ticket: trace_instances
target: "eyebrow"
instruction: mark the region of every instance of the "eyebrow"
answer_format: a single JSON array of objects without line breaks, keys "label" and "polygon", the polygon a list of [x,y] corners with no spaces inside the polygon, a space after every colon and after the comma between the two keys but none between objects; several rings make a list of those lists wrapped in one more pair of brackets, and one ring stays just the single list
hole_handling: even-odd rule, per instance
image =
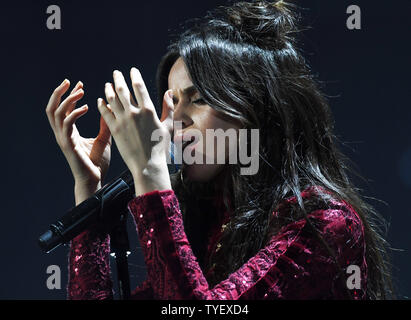
[{"label": "eyebrow", "polygon": [[197,90],[194,85],[189,87],[188,87],[184,89],[183,90],[183,94],[189,96],[190,96],[197,92]]}]

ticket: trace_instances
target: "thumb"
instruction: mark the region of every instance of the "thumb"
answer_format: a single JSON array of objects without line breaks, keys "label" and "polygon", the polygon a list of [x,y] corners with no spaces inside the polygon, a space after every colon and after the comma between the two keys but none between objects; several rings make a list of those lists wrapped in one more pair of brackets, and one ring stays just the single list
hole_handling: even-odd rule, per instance
[{"label": "thumb", "polygon": [[166,91],[164,95],[162,108],[162,112],[160,121],[166,126],[170,133],[172,131],[173,127],[173,115],[174,111],[173,94],[171,89],[167,91]]},{"label": "thumb", "polygon": [[112,138],[111,133],[103,117],[101,115],[100,117],[100,128],[99,133],[97,138],[101,141],[108,142],[111,146],[112,140]]}]

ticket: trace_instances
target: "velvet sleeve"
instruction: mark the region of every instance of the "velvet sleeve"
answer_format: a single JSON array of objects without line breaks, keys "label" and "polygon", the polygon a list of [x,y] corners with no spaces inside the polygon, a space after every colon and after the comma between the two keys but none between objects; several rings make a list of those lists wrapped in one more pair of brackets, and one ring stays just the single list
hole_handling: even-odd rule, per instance
[{"label": "velvet sleeve", "polygon": [[[346,299],[347,287],[345,274],[339,273],[335,262],[320,240],[314,236],[305,219],[291,223],[283,228],[271,238],[267,245],[241,267],[215,286],[211,288],[192,251],[184,230],[182,217],[177,198],[172,190],[151,192],[134,198],[128,204],[128,209],[134,217],[147,269],[148,280],[151,284],[151,289],[155,299],[209,299],[213,300],[262,299]],[[335,253],[339,264],[344,269],[351,264],[357,264],[361,271],[361,285],[349,292],[354,299],[365,298],[366,277],[365,249],[362,222],[351,208],[343,204],[336,204],[333,208],[311,212],[308,217],[328,245]]]},{"label": "velvet sleeve", "polygon": [[87,230],[76,237],[70,242],[69,261],[69,276],[67,288],[67,298],[71,300],[106,299],[113,299],[112,280],[111,281],[109,256],[110,250],[110,240],[108,235],[102,235],[93,230]]},{"label": "velvet sleeve", "polygon": [[[70,244],[69,261],[69,278],[67,288],[67,298],[71,300],[94,300],[113,299],[113,285],[110,272],[110,239],[108,235],[101,235],[92,229],[84,232],[72,240]],[[148,281],[144,281],[141,285],[132,291],[132,297],[135,299],[151,299],[153,296],[150,285]]]}]

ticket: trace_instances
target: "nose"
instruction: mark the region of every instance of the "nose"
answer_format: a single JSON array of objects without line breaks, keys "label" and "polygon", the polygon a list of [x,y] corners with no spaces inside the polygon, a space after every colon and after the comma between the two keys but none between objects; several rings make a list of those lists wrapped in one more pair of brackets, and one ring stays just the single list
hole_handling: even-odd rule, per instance
[{"label": "nose", "polygon": [[174,108],[173,118],[173,122],[175,129],[176,127],[176,122],[180,123],[177,126],[178,128],[183,129],[187,128],[193,125],[193,121],[186,109],[188,109],[183,106],[182,102],[177,103]]}]

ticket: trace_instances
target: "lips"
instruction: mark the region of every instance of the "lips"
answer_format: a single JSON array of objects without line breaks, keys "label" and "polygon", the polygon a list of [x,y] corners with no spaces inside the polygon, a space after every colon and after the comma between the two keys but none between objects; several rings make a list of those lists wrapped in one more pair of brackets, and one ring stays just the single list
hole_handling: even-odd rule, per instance
[{"label": "lips", "polygon": [[184,141],[182,145],[182,150],[183,150],[193,141],[191,140],[189,141]]},{"label": "lips", "polygon": [[181,146],[181,150],[184,151],[185,148],[190,145],[190,148],[192,148],[198,143],[192,144],[193,141],[195,141],[195,137],[191,135],[184,135],[183,133],[179,133],[179,134],[174,135],[173,141],[177,146]]},{"label": "lips", "polygon": [[178,133],[174,135],[173,139],[173,143],[178,144],[182,144],[183,142],[183,135],[184,137],[183,133]]}]

